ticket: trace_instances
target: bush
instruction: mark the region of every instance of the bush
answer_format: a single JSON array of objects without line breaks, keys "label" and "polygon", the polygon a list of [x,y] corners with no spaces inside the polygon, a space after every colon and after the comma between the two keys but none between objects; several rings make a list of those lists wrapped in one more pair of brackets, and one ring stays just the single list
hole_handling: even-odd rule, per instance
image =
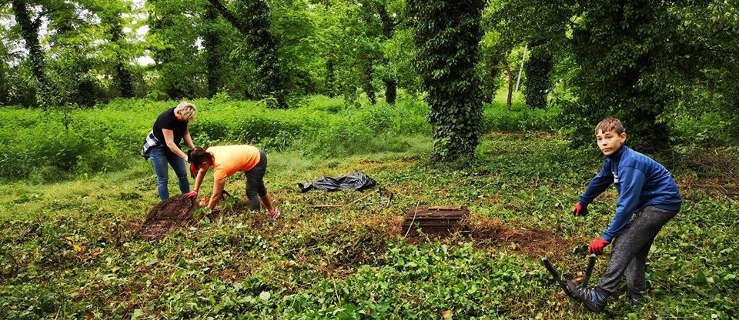
[{"label": "bush", "polygon": [[488,131],[519,132],[522,131],[543,131],[552,132],[557,131],[560,126],[559,115],[559,108],[551,106],[545,109],[531,109],[519,104],[514,104],[509,111],[504,104],[494,103],[486,106],[483,115],[483,130]]},{"label": "bush", "polygon": [[[403,151],[408,145],[404,140],[407,135],[427,134],[431,131],[426,119],[428,111],[426,105],[401,94],[395,106],[381,104],[347,108],[340,99],[317,96],[301,99],[301,106],[286,110],[268,110],[261,103],[250,101],[229,101],[224,98],[192,101],[198,108],[196,119],[191,125],[191,132],[197,146],[205,147],[221,144],[254,144],[270,150],[300,149],[307,153],[316,154],[347,155],[381,151]],[[138,99],[117,99],[102,107],[45,112],[34,109],[7,108],[0,116],[0,121],[6,125],[0,131],[0,142],[7,146],[8,153],[0,156],[0,164],[4,169],[0,174],[0,178],[11,179],[31,178],[39,182],[66,179],[78,174],[113,171],[127,166],[130,161],[137,159],[141,146],[155,119],[161,112],[176,105],[176,101],[150,101]]]}]

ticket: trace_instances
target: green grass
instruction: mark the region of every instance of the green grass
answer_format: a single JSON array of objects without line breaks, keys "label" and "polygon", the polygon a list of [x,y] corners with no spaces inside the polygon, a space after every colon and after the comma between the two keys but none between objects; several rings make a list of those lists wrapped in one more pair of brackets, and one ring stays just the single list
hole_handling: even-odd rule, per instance
[{"label": "green grass", "polygon": [[[18,181],[0,185],[0,318],[17,319],[52,318],[148,318],[429,319],[451,310],[455,319],[540,318],[544,319],[669,318],[730,318],[737,313],[737,253],[735,249],[737,201],[720,190],[697,187],[701,182],[717,183],[687,167],[675,171],[685,199],[682,211],[658,236],[650,254],[647,278],[650,289],[643,307],[628,306],[620,296],[612,300],[606,315],[595,315],[557,295],[558,290],[539,263],[538,256],[521,249],[521,244],[477,237],[407,243],[398,224],[403,212],[420,205],[464,205],[470,208],[474,221],[501,221],[511,228],[550,231],[561,243],[541,245],[569,278],[584,270],[585,258],[577,249],[606,228],[614,208],[615,190],[609,190],[590,207],[591,215],[580,219],[568,213],[590,178],[599,168],[601,157],[592,150],[573,150],[553,132],[488,133],[479,147],[475,164],[452,171],[442,163],[429,163],[432,140],[423,134],[395,136],[405,147],[328,157],[295,149],[268,152],[270,164],[265,182],[283,216],[271,223],[262,212],[246,212],[178,230],[161,240],[149,242],[138,239],[135,234],[150,207],[157,203],[154,173],[143,159],[120,171],[76,177],[73,181],[46,184]],[[392,202],[377,192],[299,193],[296,184],[325,176],[340,175],[363,170],[394,195]],[[225,188],[243,199],[243,180],[232,177]],[[609,250],[598,262],[593,280],[605,269]],[[313,209],[310,205],[344,205],[326,209]],[[210,191],[211,179],[203,183],[204,192]],[[735,174],[720,183],[736,182]]]}]

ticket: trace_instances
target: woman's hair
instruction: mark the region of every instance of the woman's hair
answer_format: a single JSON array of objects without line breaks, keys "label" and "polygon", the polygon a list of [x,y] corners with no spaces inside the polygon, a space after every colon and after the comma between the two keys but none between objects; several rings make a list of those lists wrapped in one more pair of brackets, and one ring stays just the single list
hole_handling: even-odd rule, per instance
[{"label": "woman's hair", "polygon": [[190,163],[196,165],[194,166],[199,167],[201,163],[208,161],[212,163],[212,155],[202,148],[195,148],[190,154]]},{"label": "woman's hair", "polygon": [[595,130],[595,134],[597,135],[599,131],[605,132],[614,131],[619,135],[625,131],[623,126],[620,120],[614,117],[609,116],[605,118],[596,125]]},{"label": "woman's hair", "polygon": [[183,101],[179,103],[176,107],[174,111],[178,113],[184,117],[188,122],[195,118],[196,111],[196,107],[191,103]]}]

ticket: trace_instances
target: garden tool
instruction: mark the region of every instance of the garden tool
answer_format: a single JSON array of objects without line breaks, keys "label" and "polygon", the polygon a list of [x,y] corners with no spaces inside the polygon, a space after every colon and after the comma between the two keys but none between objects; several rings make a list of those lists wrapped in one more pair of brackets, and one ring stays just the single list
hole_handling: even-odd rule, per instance
[{"label": "garden tool", "polygon": [[[572,293],[568,290],[566,282],[555,268],[548,259],[549,258],[545,257],[541,260],[548,272],[549,272],[560,287],[567,295],[573,298]],[[593,254],[589,255],[588,263],[583,280],[581,286],[587,286],[591,276],[595,263],[597,255]]]}]

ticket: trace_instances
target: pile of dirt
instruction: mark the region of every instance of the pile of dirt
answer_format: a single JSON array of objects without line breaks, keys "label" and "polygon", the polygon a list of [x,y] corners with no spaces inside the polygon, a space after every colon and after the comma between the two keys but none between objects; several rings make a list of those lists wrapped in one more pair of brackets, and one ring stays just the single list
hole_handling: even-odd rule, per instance
[{"label": "pile of dirt", "polygon": [[550,231],[533,228],[527,228],[510,226],[505,224],[501,221],[493,219],[477,219],[474,224],[470,226],[471,230],[471,236],[474,240],[475,245],[486,247],[504,247],[513,251],[522,253],[532,257],[563,254],[567,251],[562,248],[570,248],[573,244]]},{"label": "pile of dirt", "polygon": [[496,219],[476,217],[471,218],[469,210],[463,206],[455,207],[422,207],[414,208],[405,213],[400,226],[401,233],[410,243],[418,243],[426,240],[463,237],[468,240],[473,242],[475,246],[486,248],[504,248],[534,257],[556,253],[564,253],[562,249],[571,246],[569,242],[552,232],[538,229],[512,226]]},{"label": "pile of dirt", "polygon": [[158,239],[180,227],[189,225],[197,221],[192,215],[199,207],[196,197],[187,197],[183,195],[179,195],[160,202],[152,208],[146,217],[145,221],[139,230],[138,235],[142,238],[148,240]]}]

